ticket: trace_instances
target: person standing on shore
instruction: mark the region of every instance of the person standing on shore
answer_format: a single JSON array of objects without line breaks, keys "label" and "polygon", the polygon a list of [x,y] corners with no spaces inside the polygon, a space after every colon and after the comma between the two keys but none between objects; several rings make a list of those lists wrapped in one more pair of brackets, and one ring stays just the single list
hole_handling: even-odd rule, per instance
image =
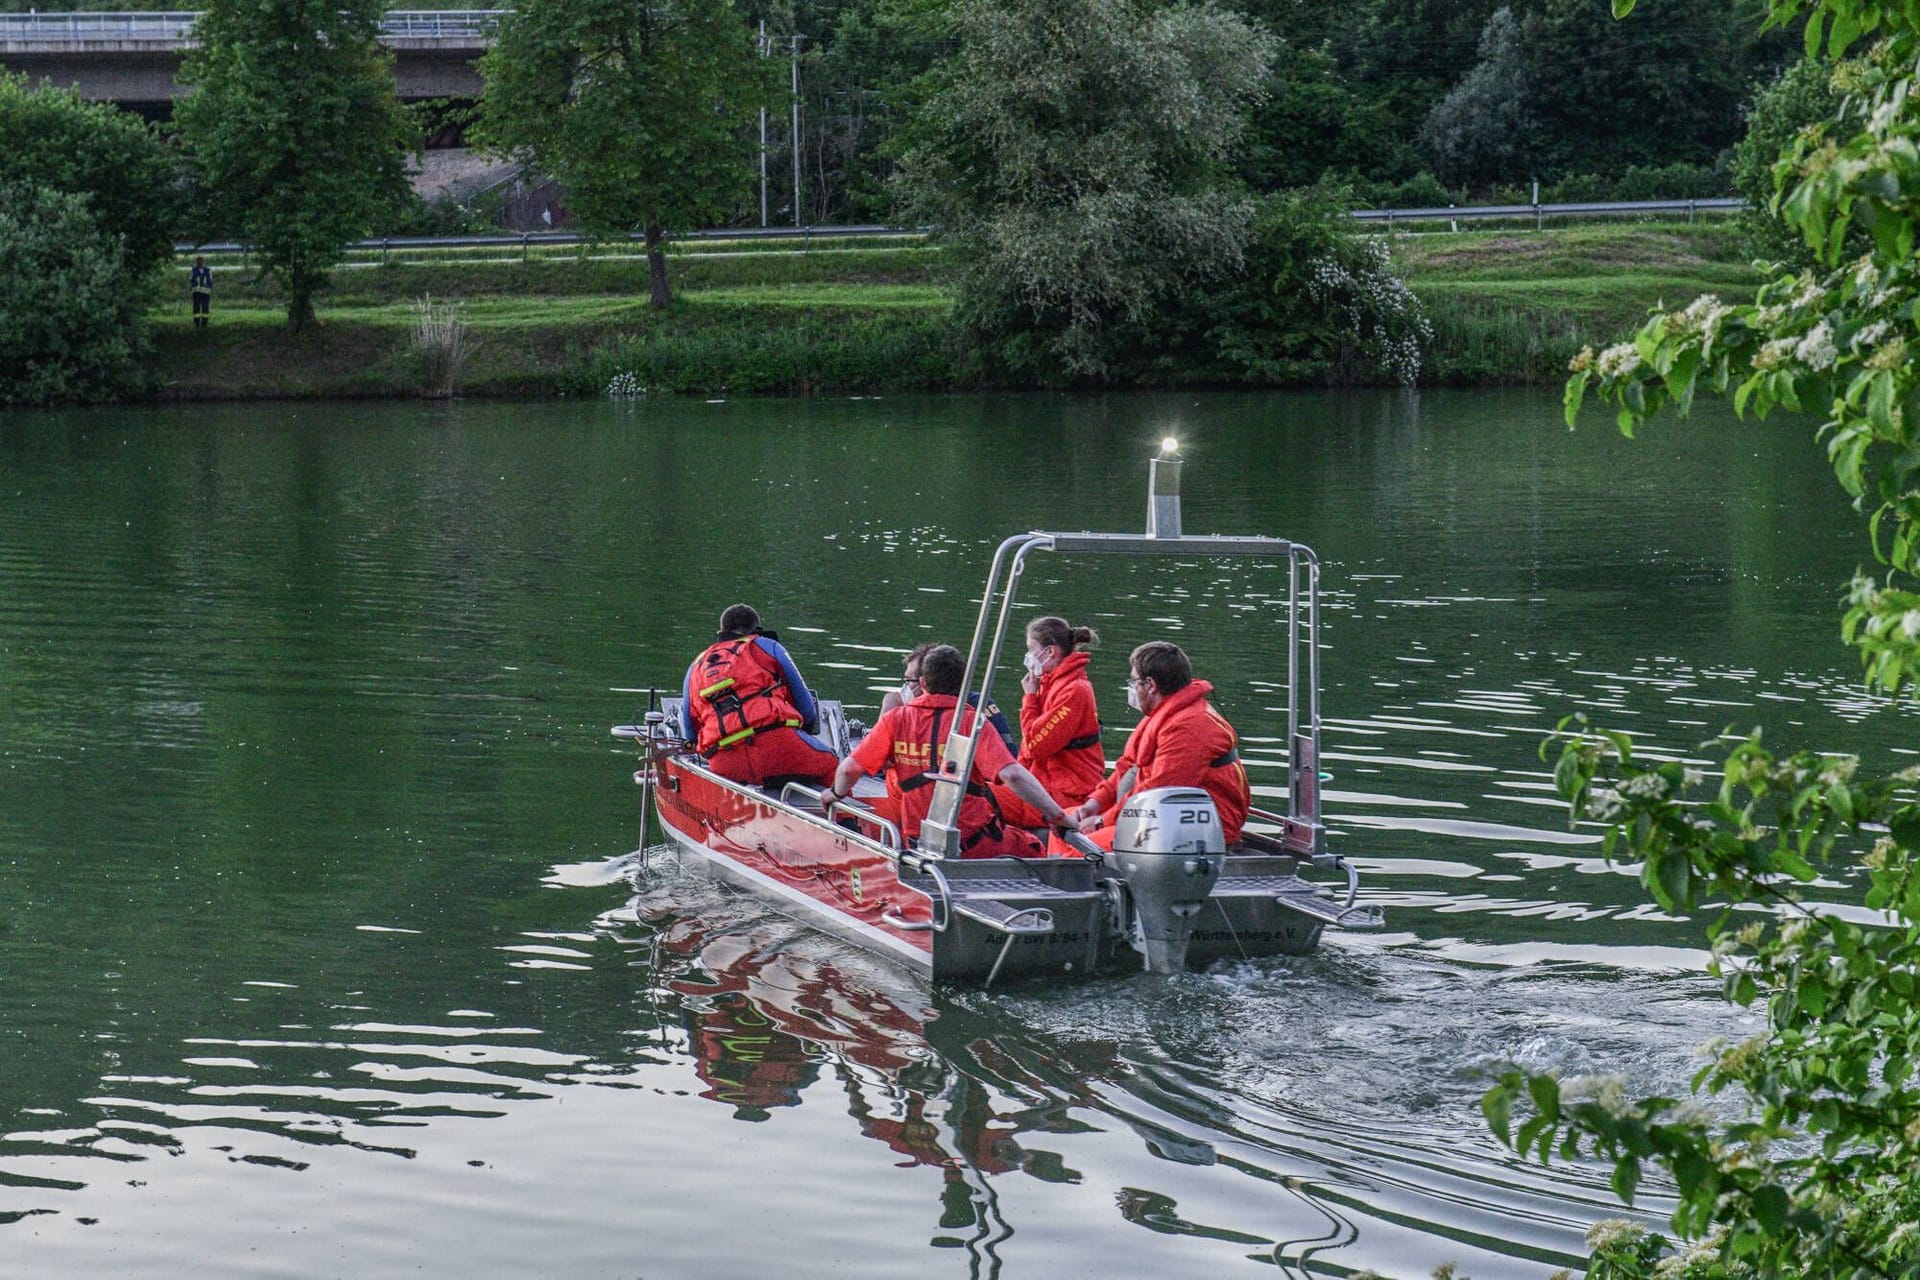
[{"label": "person standing on shore", "polygon": [[211,272],[202,255],[195,259],[189,278],[193,324],[196,328],[208,327],[210,316],[210,304],[213,285]]}]

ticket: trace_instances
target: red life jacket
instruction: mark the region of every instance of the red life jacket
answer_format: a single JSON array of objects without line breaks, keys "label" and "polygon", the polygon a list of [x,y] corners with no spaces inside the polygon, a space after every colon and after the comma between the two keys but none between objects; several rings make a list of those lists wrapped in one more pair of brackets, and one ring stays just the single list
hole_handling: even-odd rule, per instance
[{"label": "red life jacket", "polygon": [[[902,836],[909,840],[916,840],[933,799],[933,784],[940,775],[952,714],[958,700],[956,695],[924,694],[892,711],[897,729],[892,748],[891,762],[900,792]],[[977,773],[967,781],[958,821],[964,848],[1000,835],[1004,827],[990,789],[979,781]],[[962,728],[971,728],[972,715],[969,711]]]},{"label": "red life jacket", "polygon": [[696,750],[705,757],[752,737],[755,733],[776,727],[801,727],[803,720],[794,705],[778,662],[750,636],[715,642],[694,662],[689,682],[689,708],[697,730]]}]

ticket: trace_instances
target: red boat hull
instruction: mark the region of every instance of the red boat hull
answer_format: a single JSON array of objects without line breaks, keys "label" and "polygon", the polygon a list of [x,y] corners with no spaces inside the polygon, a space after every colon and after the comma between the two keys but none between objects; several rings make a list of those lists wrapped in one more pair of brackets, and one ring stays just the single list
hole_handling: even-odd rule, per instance
[{"label": "red boat hull", "polygon": [[662,761],[653,782],[654,802],[662,826],[679,845],[702,853],[719,869],[782,901],[824,927],[902,961],[930,976],[933,968],[932,905],[926,894],[901,883],[893,858],[875,841],[824,819],[773,801],[761,792],[721,778],[680,756]]}]

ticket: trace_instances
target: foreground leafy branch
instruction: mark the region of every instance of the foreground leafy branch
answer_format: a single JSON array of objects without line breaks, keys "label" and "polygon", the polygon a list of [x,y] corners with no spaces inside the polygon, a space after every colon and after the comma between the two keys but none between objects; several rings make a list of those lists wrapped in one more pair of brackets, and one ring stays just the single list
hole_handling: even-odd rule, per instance
[{"label": "foreground leafy branch", "polygon": [[[1885,779],[1862,780],[1852,757],[1769,753],[1755,734],[1730,752],[1717,791],[1703,795],[1705,778],[1676,762],[1641,763],[1625,735],[1581,731],[1562,737],[1555,783],[1578,815],[1606,823],[1608,856],[1638,855],[1644,886],[1669,912],[1711,912],[1712,968],[1732,1004],[1764,1007],[1768,1032],[1738,1044],[1712,1046],[1694,1092],[1742,1096],[1752,1104],[1749,1117],[1723,1127],[1696,1098],[1626,1098],[1618,1080],[1507,1072],[1483,1100],[1484,1113],[1501,1138],[1525,1154],[1596,1157],[1613,1163],[1613,1188],[1630,1203],[1650,1163],[1666,1168],[1679,1190],[1671,1225],[1676,1237],[1708,1243],[1700,1260],[1758,1275],[1898,1275],[1920,1266],[1920,1244],[1911,1225],[1920,1215],[1920,1093],[1913,1076],[1920,1059],[1920,885],[1912,860],[1920,841],[1920,767]],[[1861,924],[1805,906],[1799,892],[1824,870],[1847,870],[1864,867],[1875,923]],[[1665,1241],[1623,1230],[1602,1238],[1614,1275],[1636,1275],[1664,1251]]]},{"label": "foreground leafy branch", "polygon": [[[1684,765],[1636,760],[1631,738],[1581,727],[1561,742],[1554,778],[1575,816],[1605,824],[1608,857],[1639,860],[1642,883],[1669,912],[1711,914],[1712,969],[1733,1005],[1763,1008],[1767,1030],[1739,1044],[1713,1046],[1688,1098],[1627,1098],[1619,1082],[1508,1071],[1483,1100],[1488,1122],[1519,1152],[1611,1161],[1614,1189],[1630,1203],[1650,1165],[1666,1172],[1679,1194],[1669,1225],[1680,1243],[1626,1222],[1601,1223],[1590,1236],[1593,1276],[1920,1276],[1920,1002],[1920,889],[1913,862],[1920,845],[1920,768],[1864,779],[1853,756],[1770,753],[1756,732],[1728,752],[1716,793]],[[1855,575],[1840,625],[1871,683],[1896,696],[1920,685],[1920,367],[1920,260],[1920,114],[1912,103],[1920,59],[1920,7],[1869,0],[1772,0],[1767,27],[1804,23],[1807,52],[1835,59],[1836,115],[1799,135],[1778,162],[1773,212],[1811,247],[1818,267],[1797,273],[1777,265],[1753,305],[1729,306],[1710,296],[1652,315],[1631,340],[1575,358],[1564,405],[1571,426],[1590,392],[1614,406],[1623,433],[1668,406],[1684,414],[1702,388],[1761,418],[1778,408],[1824,416],[1819,433],[1840,485],[1864,514],[1878,573]],[[1861,915],[1807,904],[1801,892],[1825,871],[1868,883]],[[1870,251],[1842,259],[1855,228],[1868,233]]]}]

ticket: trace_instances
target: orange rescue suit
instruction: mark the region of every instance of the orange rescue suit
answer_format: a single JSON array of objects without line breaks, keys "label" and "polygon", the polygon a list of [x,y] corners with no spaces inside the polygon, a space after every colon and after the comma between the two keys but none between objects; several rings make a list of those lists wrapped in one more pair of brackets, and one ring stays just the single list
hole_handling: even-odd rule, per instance
[{"label": "orange rescue suit", "polygon": [[716,641],[696,659],[689,677],[689,709],[697,731],[696,748],[703,757],[751,738],[756,733],[776,727],[801,727],[804,722],[790,695],[778,662],[756,643],[756,636]]},{"label": "orange rescue suit", "polygon": [[1205,700],[1214,687],[1207,681],[1195,680],[1160,703],[1133,731],[1113,773],[1097,787],[1090,798],[1099,800],[1105,821],[1102,834],[1110,833],[1124,798],[1116,795],[1116,786],[1130,768],[1140,770],[1130,794],[1158,787],[1198,786],[1206,790],[1215,802],[1229,848],[1240,838],[1250,804],[1250,786],[1237,750],[1237,734],[1230,724]]},{"label": "orange rescue suit", "polygon": [[[850,756],[868,774],[891,768],[898,783],[901,834],[908,842],[917,839],[933,797],[932,784],[945,757],[946,739],[958,699],[955,695],[926,694],[886,712]],[[1030,856],[1038,851],[1038,843],[1023,831],[1004,824],[987,784],[1014,762],[998,734],[987,730],[977,737],[972,771],[958,815],[964,857]],[[960,732],[966,732],[973,723],[972,711],[961,718]]]},{"label": "orange rescue suit", "polygon": [[1091,655],[1077,651],[1064,657],[1054,668],[1041,674],[1039,690],[1023,697],[1020,715],[1022,740],[1018,762],[1027,768],[1065,809],[1078,808],[1098,786],[1106,770],[1095,693],[1086,671]]}]

